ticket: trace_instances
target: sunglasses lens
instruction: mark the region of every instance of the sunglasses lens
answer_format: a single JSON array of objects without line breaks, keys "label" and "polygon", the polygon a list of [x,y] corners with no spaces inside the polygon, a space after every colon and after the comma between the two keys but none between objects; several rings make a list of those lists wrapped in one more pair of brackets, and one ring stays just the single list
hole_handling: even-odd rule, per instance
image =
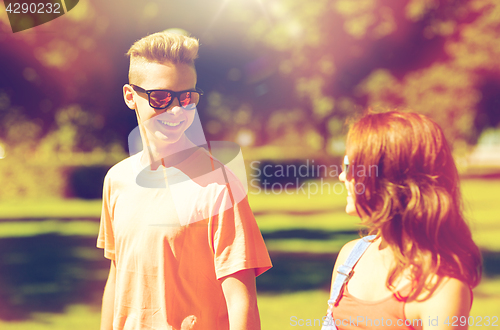
[{"label": "sunglasses lens", "polygon": [[183,107],[185,107],[191,104],[197,104],[199,100],[199,93],[195,92],[184,92],[186,93],[182,93],[179,98],[180,105]]},{"label": "sunglasses lens", "polygon": [[152,107],[159,108],[164,108],[168,106],[171,103],[172,97],[171,93],[164,91],[155,91],[150,94],[150,104]]}]

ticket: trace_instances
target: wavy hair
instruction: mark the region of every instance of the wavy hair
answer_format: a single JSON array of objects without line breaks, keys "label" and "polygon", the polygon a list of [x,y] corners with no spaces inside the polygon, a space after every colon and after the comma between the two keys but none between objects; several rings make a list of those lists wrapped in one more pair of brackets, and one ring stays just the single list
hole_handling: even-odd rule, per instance
[{"label": "wavy hair", "polygon": [[[463,216],[463,209],[458,173],[449,147],[442,130],[438,125],[427,117],[419,114],[393,111],[382,113],[368,113],[353,124],[349,131],[347,139],[347,154],[351,164],[349,174],[353,177],[356,187],[362,187],[363,193],[356,193],[356,205],[363,224],[368,226],[370,234],[376,234],[391,246],[397,263],[390,271],[386,283],[388,288],[394,289],[396,280],[409,268],[414,286],[408,298],[415,299],[423,292],[427,292],[423,299],[428,299],[445,276],[456,278],[474,287],[479,283],[481,276],[481,257],[479,249],[472,239],[471,232]],[[433,279],[433,275],[438,275],[437,280]]]},{"label": "wavy hair", "polygon": [[140,79],[143,79],[143,68],[145,63],[150,62],[160,63],[169,62],[176,64],[183,63],[194,67],[194,62],[198,55],[199,43],[197,39],[174,31],[165,30],[165,31],[155,33],[142,38],[136,41],[130,48],[126,54],[130,58],[129,79],[129,83],[139,83]]}]

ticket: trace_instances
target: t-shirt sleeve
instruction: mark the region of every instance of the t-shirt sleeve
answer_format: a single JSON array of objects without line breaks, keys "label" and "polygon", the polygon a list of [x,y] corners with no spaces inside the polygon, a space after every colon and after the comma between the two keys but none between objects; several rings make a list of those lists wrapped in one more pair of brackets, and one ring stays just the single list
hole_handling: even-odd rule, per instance
[{"label": "t-shirt sleeve", "polygon": [[215,270],[217,279],[230,275],[242,270],[249,269],[255,269],[255,276],[258,276],[272,267],[271,261],[261,233],[249,205],[247,196],[240,198],[235,198],[235,195],[242,194],[241,190],[232,194],[230,189],[225,188],[219,197],[218,205],[219,211],[214,217],[212,228]]},{"label": "t-shirt sleeve", "polygon": [[97,242],[97,247],[104,249],[104,256],[109,259],[115,260],[115,245],[112,214],[110,207],[111,192],[110,181],[107,175],[104,181],[103,194],[103,200],[101,216],[100,223],[100,227]]}]

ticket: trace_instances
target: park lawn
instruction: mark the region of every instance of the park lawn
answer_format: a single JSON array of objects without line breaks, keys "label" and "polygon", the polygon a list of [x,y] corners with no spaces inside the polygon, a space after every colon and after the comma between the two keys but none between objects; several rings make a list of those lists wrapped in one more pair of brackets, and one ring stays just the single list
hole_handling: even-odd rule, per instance
[{"label": "park lawn", "polygon": [[9,237],[27,237],[45,234],[56,234],[68,236],[85,236],[96,237],[99,229],[99,223],[90,221],[78,220],[78,218],[70,222],[57,219],[53,219],[28,221],[24,221],[0,222],[0,238]]},{"label": "park lawn", "polygon": [[[316,323],[323,317],[327,307],[328,292],[321,290],[311,290],[276,295],[268,294],[258,294],[258,300],[262,329],[295,329],[303,322],[305,329],[315,328],[307,326],[307,322]],[[72,305],[67,308],[63,314],[45,313],[33,313],[32,319],[20,322],[8,322],[0,321],[0,328],[4,330],[78,330],[99,329],[100,313],[98,308],[85,305]],[[486,317],[500,316],[500,277],[493,279],[486,279],[474,291],[475,298],[470,315],[474,317],[475,321],[481,320],[484,327]],[[468,327],[472,329],[482,329],[476,325]]]},{"label": "park lawn", "polygon": [[[261,230],[264,234],[273,232],[294,230],[356,232],[362,228],[359,224],[359,219],[346,215],[344,211],[346,200],[345,192],[337,195],[333,192],[321,194],[295,194],[267,195],[263,193],[257,194],[253,191],[249,191],[249,200]],[[60,218],[71,218],[75,219],[90,218],[96,219],[100,216],[101,200],[62,200],[52,199],[45,201],[41,200],[8,202],[0,202],[0,219],[34,219],[38,218],[45,220],[34,222],[0,222],[0,237],[29,236],[45,233],[54,232],[66,235],[96,235],[98,226],[94,223],[82,221],[61,222]],[[462,180],[462,186],[466,218],[469,220],[476,243],[484,250],[500,251],[500,202],[499,204],[500,180]],[[270,250],[295,252],[301,249],[305,252],[334,252],[345,242],[358,236],[355,234],[336,235],[333,239],[266,239]]]},{"label": "park lawn", "polygon": [[0,329],[5,330],[84,330],[99,329],[100,321],[100,311],[98,308],[86,305],[72,305],[67,307],[64,313],[32,313],[31,319],[23,321],[8,322],[0,320]]},{"label": "park lawn", "polygon": [[100,217],[102,201],[100,200],[63,199],[50,198],[52,199],[21,200],[7,201],[0,202],[0,219],[33,218],[79,218]]},{"label": "park lawn", "polygon": [[[324,316],[326,312],[329,293],[321,290],[306,291],[289,293],[277,295],[262,294],[258,296],[259,302],[259,308],[263,330],[270,329],[295,329],[299,328],[310,329],[319,329],[320,327],[307,326],[308,322],[312,325]],[[478,287],[474,289],[474,300],[470,315],[474,317],[474,323],[481,321],[482,326],[472,325],[468,329],[483,329],[486,324],[487,316],[491,321],[495,315],[497,318],[496,326],[500,325],[500,277],[495,278],[486,278]],[[305,324],[300,327],[299,322]]]},{"label": "park lawn", "polygon": [[[346,201],[346,194],[318,194],[313,196],[301,195],[266,195],[262,194],[254,195],[250,191],[249,198],[252,209],[257,215],[257,221],[263,233],[285,230],[296,229],[335,231],[356,231],[363,228],[359,224],[359,219],[345,214],[344,209]],[[500,251],[500,197],[500,180],[477,180],[462,180],[462,188],[464,203],[464,215],[470,225],[476,243],[481,249],[491,251]],[[333,240],[302,240],[300,244],[297,239],[287,241],[274,239],[265,240],[271,250],[288,251],[297,251],[299,245],[304,247],[304,251],[315,252],[335,252],[340,242],[347,242],[342,235],[337,235]],[[358,235],[347,235],[349,239],[354,239]]]},{"label": "park lawn", "polygon": [[[282,232],[305,232],[311,234],[326,232],[333,233],[331,237],[322,239],[294,237],[276,238],[267,238],[266,243],[270,251],[329,253],[336,253],[345,242],[356,237],[359,228],[357,219],[346,215],[343,210],[345,203],[345,194],[287,195],[256,195],[249,192],[249,200],[264,236]],[[102,201],[61,200],[0,203],[0,219],[41,219],[37,221],[0,221],[0,237],[32,236],[49,233],[56,233],[60,235],[79,235],[89,237],[96,237],[99,223],[88,218],[98,219]],[[264,293],[259,294],[259,306],[263,330],[295,328],[300,320],[313,322],[322,317],[325,311],[328,292],[321,290],[311,290],[294,292],[282,292],[278,294]],[[500,205],[498,197],[500,181],[472,180],[464,180],[462,184],[465,203],[465,215],[470,220],[474,238],[482,250],[500,252]],[[31,313],[31,319],[19,322],[10,322],[0,321],[0,329],[11,330],[60,330],[64,329],[83,330],[98,328],[100,313],[99,306],[69,305],[64,313]],[[471,313],[473,317],[500,316],[500,276],[490,278],[485,277],[482,282],[474,291],[475,298]],[[93,251],[82,250],[80,258],[93,258]],[[60,218],[74,219],[69,222]]]},{"label": "park lawn", "polygon": [[[346,199],[345,191],[336,195],[333,190],[328,193],[279,195],[249,192],[249,200],[261,230],[266,238],[266,243],[270,251],[325,253],[335,253],[347,242],[358,237],[358,231],[363,228],[359,223],[359,219],[345,214],[344,210]],[[42,234],[55,233],[63,235],[97,236],[98,223],[87,219],[98,219],[101,207],[101,200],[52,200],[42,200],[18,202],[0,203],[0,218],[40,220],[34,221],[0,221],[0,237],[26,237]],[[476,243],[485,251],[500,251],[500,203],[498,203],[499,181],[475,180],[463,180],[462,187],[464,197],[465,215],[470,223]],[[292,231],[300,231],[308,233],[308,237],[294,237]],[[277,232],[282,232],[285,238],[275,238],[265,236]],[[330,237],[315,238],[314,234],[320,234],[325,232],[333,233]],[[288,231],[292,237],[286,237]],[[64,218],[73,220],[68,222]]]}]

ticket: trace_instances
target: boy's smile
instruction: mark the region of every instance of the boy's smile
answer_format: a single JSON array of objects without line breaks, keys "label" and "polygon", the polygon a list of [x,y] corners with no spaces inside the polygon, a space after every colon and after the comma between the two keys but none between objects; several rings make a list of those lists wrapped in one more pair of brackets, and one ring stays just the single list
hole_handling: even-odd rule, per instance
[{"label": "boy's smile", "polygon": [[[154,116],[146,121],[141,117],[146,128],[149,132],[155,135],[155,137],[167,143],[175,143],[191,124],[194,117],[194,110],[185,110],[178,106],[177,105],[175,110],[166,112],[164,110],[159,114]],[[179,114],[179,112],[189,112],[193,113],[193,116],[188,116],[191,114]],[[176,111],[176,115],[172,113]]]},{"label": "boy's smile", "polygon": [[149,102],[148,95],[144,90],[156,90],[160,89],[169,90],[175,92],[191,90],[195,90],[197,79],[196,72],[193,66],[182,63],[176,64],[167,61],[162,63],[150,62],[141,63],[142,79],[136,79],[140,81],[131,81],[132,84],[140,86],[140,88],[124,85],[124,95],[127,105],[132,109],[136,109],[139,119],[144,126],[148,141],[143,141],[158,151],[169,149],[182,149],[183,145],[189,144],[184,133],[191,125],[195,116],[196,107],[192,104],[182,108],[179,103],[179,99],[175,97],[170,105],[164,109],[156,109],[152,107]]},{"label": "boy's smile", "polygon": [[162,121],[163,120],[158,120],[160,123],[169,127],[174,127],[178,126],[181,122],[175,122],[177,123],[172,122]]}]

